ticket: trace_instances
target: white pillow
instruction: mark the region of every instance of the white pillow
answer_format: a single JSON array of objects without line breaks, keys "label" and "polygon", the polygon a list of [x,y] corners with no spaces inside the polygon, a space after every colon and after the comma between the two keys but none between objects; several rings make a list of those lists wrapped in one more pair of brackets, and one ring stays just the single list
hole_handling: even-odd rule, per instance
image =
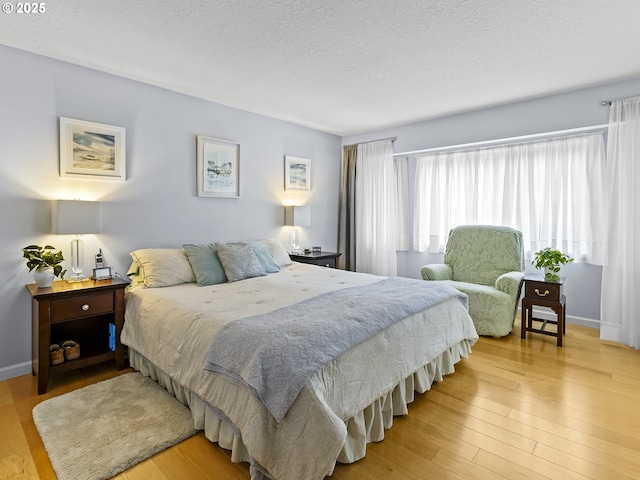
[{"label": "white pillow", "polygon": [[279,240],[275,239],[265,239],[263,240],[259,240],[267,249],[271,254],[274,260],[277,265],[282,266],[291,265],[292,261],[289,255],[284,247]]},{"label": "white pillow", "polygon": [[184,249],[142,249],[136,250],[130,254],[132,258],[139,266],[139,273],[142,274],[145,287],[150,288],[165,287],[185,283],[194,283],[196,279]]}]

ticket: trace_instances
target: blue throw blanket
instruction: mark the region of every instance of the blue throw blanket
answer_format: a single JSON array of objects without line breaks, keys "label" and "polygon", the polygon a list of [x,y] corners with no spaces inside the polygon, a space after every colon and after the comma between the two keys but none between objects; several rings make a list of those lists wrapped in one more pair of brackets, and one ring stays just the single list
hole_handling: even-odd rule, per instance
[{"label": "blue throw blanket", "polygon": [[368,285],[348,288],[324,294],[275,311],[230,322],[216,334],[208,350],[204,368],[223,375],[235,383],[248,387],[279,423],[312,374],[344,352],[404,318],[435,305],[451,297],[458,297],[467,308],[467,295],[451,287],[432,282],[393,277]]}]

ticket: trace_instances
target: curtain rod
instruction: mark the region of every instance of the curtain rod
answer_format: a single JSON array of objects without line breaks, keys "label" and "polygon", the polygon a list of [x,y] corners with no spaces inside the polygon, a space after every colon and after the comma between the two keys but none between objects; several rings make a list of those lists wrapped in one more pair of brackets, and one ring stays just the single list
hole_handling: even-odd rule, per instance
[{"label": "curtain rod", "polygon": [[464,149],[471,147],[501,143],[511,143],[523,140],[560,135],[577,133],[581,132],[608,128],[608,124],[603,124],[599,125],[584,127],[533,134],[489,140],[448,146],[438,147],[405,152],[396,153],[392,156],[403,156],[421,153],[425,153],[438,151]]},{"label": "curtain rod", "polygon": [[344,147],[348,146],[364,144],[369,143],[379,142],[381,141],[390,140],[391,142],[395,142],[395,140],[399,137],[395,136],[394,137],[390,137],[373,140],[368,141],[364,142],[360,142],[355,144],[348,145],[344,145]]},{"label": "curtain rod", "polygon": [[[617,100],[604,100],[599,103],[603,106],[608,106],[612,105],[612,102]],[[630,97],[625,97],[617,99],[618,100],[625,100],[635,98],[638,96],[632,96]]]}]

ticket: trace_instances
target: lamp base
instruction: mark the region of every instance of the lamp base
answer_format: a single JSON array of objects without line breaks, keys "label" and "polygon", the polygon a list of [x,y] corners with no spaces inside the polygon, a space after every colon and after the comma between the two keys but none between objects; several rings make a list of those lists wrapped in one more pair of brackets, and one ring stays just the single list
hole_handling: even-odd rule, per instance
[{"label": "lamp base", "polygon": [[79,235],[71,241],[71,271],[74,273],[66,279],[68,283],[76,283],[88,280],[83,274],[84,247]]},{"label": "lamp base", "polygon": [[87,277],[81,275],[77,276],[73,275],[75,276],[65,278],[65,282],[66,281],[69,283],[77,283],[81,282],[88,281],[91,279]]},{"label": "lamp base", "polygon": [[299,231],[297,228],[293,228],[292,231],[292,252],[296,253],[300,251],[300,236]]}]

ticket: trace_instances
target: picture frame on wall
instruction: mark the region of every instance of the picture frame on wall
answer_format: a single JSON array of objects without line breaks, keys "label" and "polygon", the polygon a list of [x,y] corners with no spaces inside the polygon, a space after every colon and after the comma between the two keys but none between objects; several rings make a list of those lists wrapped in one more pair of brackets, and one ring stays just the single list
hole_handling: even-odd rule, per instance
[{"label": "picture frame on wall", "polygon": [[240,198],[240,145],[230,141],[202,135],[197,135],[197,195],[201,197],[213,197]]},{"label": "picture frame on wall", "polygon": [[60,117],[60,152],[59,165],[61,177],[87,178],[124,181],[126,177],[126,128],[64,117]]},{"label": "picture frame on wall", "polygon": [[290,191],[310,191],[311,181],[311,173],[310,168],[311,160],[306,158],[286,155],[285,158],[285,190]]}]

